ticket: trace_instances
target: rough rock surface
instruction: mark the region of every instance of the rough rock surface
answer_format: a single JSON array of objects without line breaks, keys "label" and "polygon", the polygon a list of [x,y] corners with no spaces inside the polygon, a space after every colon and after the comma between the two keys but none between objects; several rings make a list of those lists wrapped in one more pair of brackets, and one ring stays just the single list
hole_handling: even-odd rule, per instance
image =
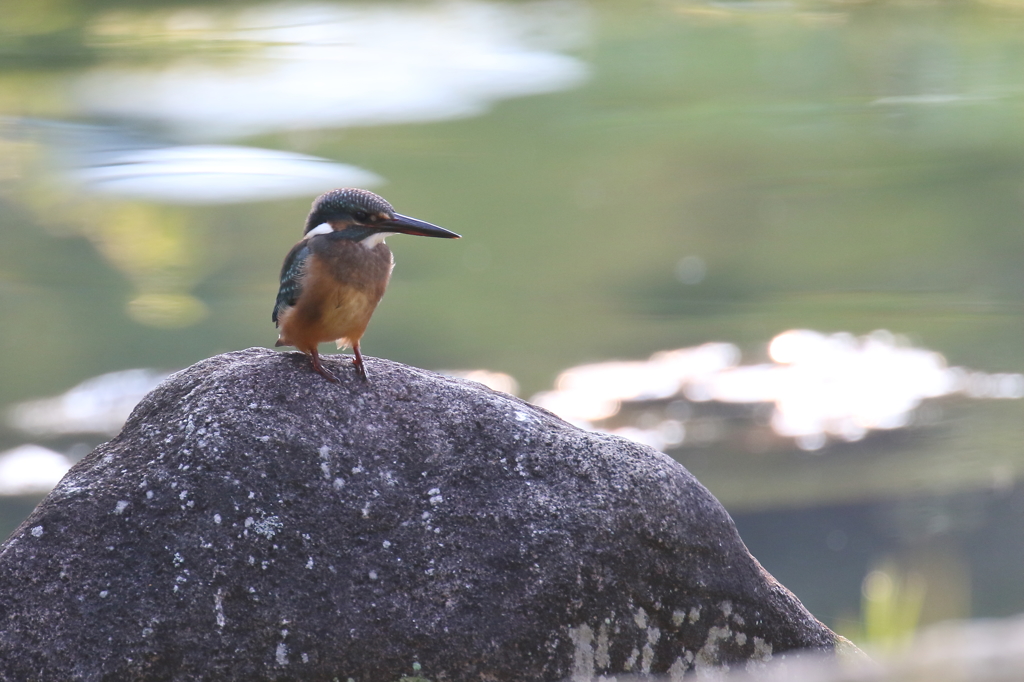
[{"label": "rough rock surface", "polygon": [[710,666],[748,667],[794,649],[832,650],[838,640],[748,554],[725,510],[682,466],[663,454],[621,439],[581,431],[519,400],[475,384],[368,357],[371,385],[358,381],[347,358],[327,358],[344,383],[333,386],[311,371],[303,355],[252,349],[211,358],[172,376],[139,404],[120,435],[85,457],[0,549],[0,679],[11,680],[352,680],[359,682],[581,679],[601,674],[662,672],[673,677]]}]

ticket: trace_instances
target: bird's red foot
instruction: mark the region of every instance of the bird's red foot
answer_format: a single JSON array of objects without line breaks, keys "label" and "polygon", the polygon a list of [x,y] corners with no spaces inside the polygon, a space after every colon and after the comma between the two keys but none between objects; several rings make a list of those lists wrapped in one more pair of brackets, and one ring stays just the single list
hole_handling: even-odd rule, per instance
[{"label": "bird's red foot", "polygon": [[315,371],[329,381],[336,384],[340,384],[340,381],[332,372],[321,366],[322,367],[314,367]]},{"label": "bird's red foot", "polygon": [[368,383],[369,382],[362,356],[360,351],[358,342],[353,345],[354,357],[353,363],[356,369],[364,381]]},{"label": "bird's red foot", "polygon": [[331,372],[322,366],[318,353],[315,348],[310,356],[311,356],[312,366],[315,371],[329,381],[336,384],[341,384],[340,380]]}]

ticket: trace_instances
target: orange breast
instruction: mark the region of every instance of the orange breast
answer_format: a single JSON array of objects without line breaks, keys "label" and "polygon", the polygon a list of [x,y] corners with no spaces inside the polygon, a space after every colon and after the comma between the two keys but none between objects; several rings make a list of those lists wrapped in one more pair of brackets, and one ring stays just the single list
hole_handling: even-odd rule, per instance
[{"label": "orange breast", "polygon": [[340,241],[326,244],[328,248],[314,249],[308,259],[302,281],[302,292],[295,306],[284,311],[279,318],[281,342],[309,352],[321,342],[336,341],[339,347],[357,343],[364,333],[371,317],[386,289],[392,266],[391,253],[383,243],[370,250],[355,242]]}]

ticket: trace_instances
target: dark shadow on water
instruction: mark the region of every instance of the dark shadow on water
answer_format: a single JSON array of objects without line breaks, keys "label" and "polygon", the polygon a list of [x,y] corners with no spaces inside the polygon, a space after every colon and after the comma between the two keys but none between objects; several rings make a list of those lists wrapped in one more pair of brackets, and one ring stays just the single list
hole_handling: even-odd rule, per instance
[{"label": "dark shadow on water", "polygon": [[886,563],[923,576],[926,587],[920,625],[969,617],[1003,617],[1024,611],[1024,515],[1024,487],[1005,490],[986,490],[947,496],[910,497],[896,500],[848,505],[740,513],[733,515],[740,533],[751,552],[785,586],[795,593],[814,615],[841,633],[856,625],[862,610],[862,584],[867,573]]}]

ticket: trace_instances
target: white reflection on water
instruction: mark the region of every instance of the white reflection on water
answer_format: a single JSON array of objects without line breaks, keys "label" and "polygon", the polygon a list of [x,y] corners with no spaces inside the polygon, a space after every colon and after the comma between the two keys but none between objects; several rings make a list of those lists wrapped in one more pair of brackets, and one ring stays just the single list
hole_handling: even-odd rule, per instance
[{"label": "white reflection on water", "polygon": [[163,66],[100,66],[79,77],[73,91],[79,104],[88,114],[158,122],[191,139],[224,139],[282,130],[427,121],[480,114],[495,100],[561,90],[581,83],[587,73],[582,61],[552,50],[579,42],[587,19],[584,6],[573,2],[506,4],[462,2],[424,5],[269,5],[227,14],[222,10],[189,9],[186,22],[171,14],[154,33],[151,15],[110,14],[93,28],[97,40],[116,46],[146,38],[172,46],[192,44],[216,46],[230,56],[197,60],[194,54]]},{"label": "white reflection on water", "polygon": [[872,101],[871,105],[923,105],[972,104],[985,103],[996,99],[997,97],[977,95],[943,94],[922,94],[918,95],[908,95],[883,97]]},{"label": "white reflection on water", "polygon": [[71,466],[71,461],[65,456],[52,450],[36,445],[26,444],[0,454],[0,496],[35,495],[47,493],[64,476]]},{"label": "white reflection on water", "polygon": [[[536,394],[530,401],[585,429],[608,431],[662,450],[688,443],[704,444],[720,439],[722,430],[713,420],[693,418],[693,406],[704,403],[771,404],[770,427],[779,437],[791,439],[802,449],[818,449],[831,440],[857,441],[872,431],[906,428],[923,400],[956,394],[971,398],[1024,399],[1024,376],[1017,374],[991,374],[949,367],[937,352],[911,347],[885,330],[857,338],[847,332],[828,335],[808,330],[791,330],[776,336],[768,346],[772,364],[739,365],[740,351],[734,344],[718,343],[656,353],[645,361],[598,363],[571,368],[559,375],[555,390]],[[136,369],[97,376],[56,397],[22,403],[9,410],[8,419],[14,427],[39,437],[76,433],[117,433],[138,401],[168,375],[154,370]],[[508,374],[478,370],[446,372],[514,395],[518,386]],[[641,413],[628,424],[615,427],[608,425],[626,405]]]},{"label": "white reflection on water", "polygon": [[275,199],[317,193],[336,186],[373,187],[384,181],[379,176],[354,166],[334,163],[318,157],[282,151],[223,145],[197,145],[146,149],[134,149],[96,155],[90,160],[95,164],[72,172],[73,177],[88,191],[119,197],[148,200],[163,203],[216,204]]},{"label": "white reflection on water", "polygon": [[736,364],[739,359],[739,351],[734,345],[725,343],[710,343],[695,348],[658,352],[647,361],[609,362],[579,366],[562,372],[556,381],[556,390],[535,395],[530,401],[551,411],[572,423],[586,427],[592,422],[604,420],[617,414],[623,401],[641,401],[666,399],[676,395],[686,387]]},{"label": "white reflection on water", "polygon": [[168,373],[147,369],[132,369],[105,374],[86,380],[59,396],[21,403],[10,409],[7,416],[11,425],[25,432],[38,436],[53,436],[65,434],[87,433],[116,434],[120,429],[137,403],[167,377]]},{"label": "white reflection on water", "polygon": [[[626,402],[635,406],[676,399],[670,406],[706,402],[774,405],[769,425],[778,436],[793,439],[800,448],[811,450],[822,448],[829,440],[858,441],[871,431],[899,429],[909,425],[915,410],[927,399],[958,393],[971,398],[1018,399],[1024,397],[1024,376],[1017,374],[988,374],[947,367],[944,358],[936,352],[908,346],[888,332],[880,331],[858,338],[846,333],[828,335],[808,330],[791,330],[775,336],[768,348],[773,364],[737,366],[740,351],[732,344],[708,344],[694,348],[657,353],[647,361],[603,363],[572,368],[559,375],[555,390],[536,395],[531,401],[586,429],[604,430],[602,422],[616,416]],[[607,429],[616,434],[662,449],[679,445],[687,439],[686,422],[667,414],[667,419],[647,418],[646,423]]]},{"label": "white reflection on water", "polygon": [[119,199],[143,200],[164,204],[224,204],[314,195],[338,186],[372,187],[384,183],[383,179],[370,171],[315,156],[286,151],[233,145],[191,145],[173,146],[144,134],[111,126],[89,125],[34,118],[0,117],[0,143],[25,143],[37,145],[46,152],[47,171],[59,173],[67,189]]},{"label": "white reflection on water", "polygon": [[493,390],[514,395],[518,393],[518,383],[512,376],[505,373],[479,369],[475,370],[440,370],[439,373],[449,376],[465,379],[479,383]]}]

